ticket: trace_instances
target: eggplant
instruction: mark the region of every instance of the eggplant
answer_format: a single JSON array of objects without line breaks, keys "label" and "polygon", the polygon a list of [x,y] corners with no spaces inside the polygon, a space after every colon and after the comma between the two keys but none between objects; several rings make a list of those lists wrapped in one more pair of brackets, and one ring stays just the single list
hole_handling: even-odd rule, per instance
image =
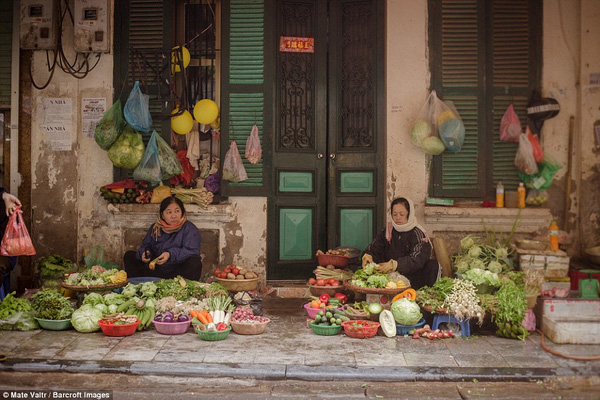
[{"label": "eggplant", "polygon": [[158,322],[162,322],[162,316],[163,315],[159,314],[155,316],[154,321]]},{"label": "eggplant", "polygon": [[183,314],[180,314],[178,318],[177,317],[177,322],[185,322],[189,320],[189,317]]},{"label": "eggplant", "polygon": [[166,315],[168,316],[163,317],[162,322],[173,322],[173,320],[172,316]]}]

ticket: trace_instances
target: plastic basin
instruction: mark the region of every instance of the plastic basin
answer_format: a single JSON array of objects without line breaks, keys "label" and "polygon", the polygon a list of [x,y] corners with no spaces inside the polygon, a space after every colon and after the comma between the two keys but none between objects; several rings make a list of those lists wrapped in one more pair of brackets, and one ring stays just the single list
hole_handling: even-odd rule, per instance
[{"label": "plastic basin", "polygon": [[306,304],[302,307],[304,307],[306,311],[309,318],[314,319],[318,312],[321,311],[341,310],[341,308],[313,308],[308,305],[310,304]]},{"label": "plastic basin", "polygon": [[397,335],[408,335],[413,329],[417,329],[422,327],[424,326],[426,322],[424,318],[421,318],[419,322],[416,324],[412,325],[408,325],[396,324],[396,329]]},{"label": "plastic basin", "polygon": [[110,336],[118,337],[123,336],[128,336],[134,334],[138,326],[141,321],[138,319],[135,323],[115,325],[106,323],[102,320],[98,321],[98,324],[105,335]]},{"label": "plastic basin", "polygon": [[57,331],[70,329],[72,326],[70,319],[59,320],[55,320],[43,319],[35,317],[36,320],[42,329],[51,330]]},{"label": "plastic basin", "polygon": [[161,334],[168,335],[178,335],[183,334],[187,332],[191,324],[191,318],[187,321],[179,322],[163,322],[153,321],[156,331]]},{"label": "plastic basin", "polygon": [[226,330],[220,331],[212,331],[200,330],[196,329],[196,332],[200,338],[201,339],[207,341],[216,341],[223,340],[227,338],[231,330],[231,327]]},{"label": "plastic basin", "polygon": [[331,336],[336,335],[341,332],[342,327],[341,325],[329,326],[324,325],[322,326],[312,322],[308,325],[310,325],[311,329],[315,334],[325,336]]}]

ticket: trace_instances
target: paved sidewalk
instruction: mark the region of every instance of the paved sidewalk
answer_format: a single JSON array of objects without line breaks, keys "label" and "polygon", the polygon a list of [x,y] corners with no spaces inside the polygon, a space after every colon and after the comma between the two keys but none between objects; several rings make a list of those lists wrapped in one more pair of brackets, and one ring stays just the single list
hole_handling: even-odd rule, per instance
[{"label": "paved sidewalk", "polygon": [[[107,337],[100,332],[84,334],[72,330],[59,332],[40,330],[26,332],[0,331],[0,353],[7,355],[7,360],[0,364],[0,373],[19,372],[123,373],[137,375],[210,377],[227,377],[251,379],[327,381],[335,380],[394,381],[522,381],[541,380],[557,377],[600,377],[600,361],[575,361],[552,355],[541,348],[539,335],[535,334],[523,341],[500,338],[474,329],[473,337],[440,340],[414,339],[407,337],[388,338],[380,335],[370,339],[355,339],[344,336],[316,336],[307,326],[301,299],[282,299],[266,298],[263,305],[265,314],[273,320],[264,334],[256,336],[244,336],[231,333],[226,340],[214,342],[200,340],[192,330],[183,335],[171,336],[160,335],[153,329],[122,338]],[[547,341],[552,349],[571,355],[588,356],[600,356],[600,345],[557,345]]]}]

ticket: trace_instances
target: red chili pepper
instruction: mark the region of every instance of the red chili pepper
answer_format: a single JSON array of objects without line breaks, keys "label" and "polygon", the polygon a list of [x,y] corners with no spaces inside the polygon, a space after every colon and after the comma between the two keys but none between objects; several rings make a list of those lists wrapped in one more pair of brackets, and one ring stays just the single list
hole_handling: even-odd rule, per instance
[{"label": "red chili pepper", "polygon": [[346,304],[348,299],[346,295],[342,293],[337,293],[333,296],[338,299],[339,299],[341,304]]},{"label": "red chili pepper", "polygon": [[221,322],[219,322],[216,327],[216,330],[219,331],[223,331],[228,329],[227,325]]},{"label": "red chili pepper", "polygon": [[323,293],[319,298],[319,299],[322,303],[327,304],[329,300],[331,297],[327,293]]}]

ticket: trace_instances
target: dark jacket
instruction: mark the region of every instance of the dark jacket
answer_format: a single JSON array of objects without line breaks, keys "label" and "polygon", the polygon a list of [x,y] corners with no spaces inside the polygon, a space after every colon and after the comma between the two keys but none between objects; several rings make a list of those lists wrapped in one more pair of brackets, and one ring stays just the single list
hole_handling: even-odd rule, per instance
[{"label": "dark jacket", "polygon": [[422,269],[429,260],[431,256],[432,246],[424,232],[416,227],[407,232],[399,232],[393,229],[390,243],[386,238],[386,228],[381,232],[366,249],[365,253],[372,255],[374,263],[382,263],[394,258],[398,263],[397,271],[401,274],[409,277]]},{"label": "dark jacket", "polygon": [[152,235],[153,225],[149,228],[146,236],[143,240],[141,245],[136,254],[138,259],[141,260],[141,257],[145,250],[150,250],[151,254],[150,260],[154,259],[167,250],[170,254],[170,258],[163,266],[171,266],[184,263],[189,258],[195,256],[200,257],[200,248],[201,242],[200,233],[197,227],[191,221],[186,221],[180,230],[177,232],[169,234],[162,231],[160,236],[155,239]]},{"label": "dark jacket", "polygon": [[8,222],[8,218],[6,215],[6,206],[4,201],[2,197],[3,195],[6,191],[6,189],[2,187],[0,187],[0,231],[3,237]]}]

